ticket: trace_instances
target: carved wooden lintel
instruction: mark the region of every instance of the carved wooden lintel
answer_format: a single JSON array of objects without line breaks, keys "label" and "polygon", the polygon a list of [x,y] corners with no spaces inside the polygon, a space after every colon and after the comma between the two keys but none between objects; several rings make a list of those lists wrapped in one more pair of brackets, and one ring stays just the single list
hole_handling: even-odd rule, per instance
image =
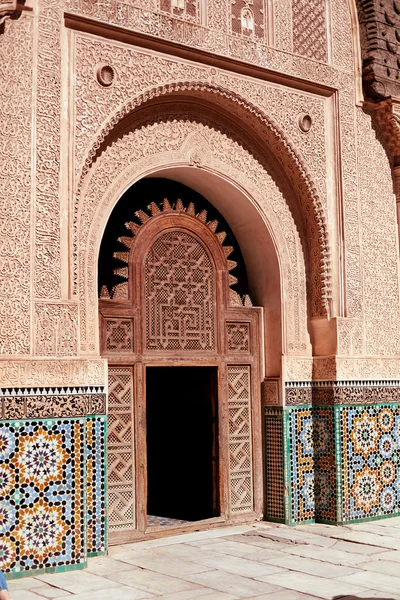
[{"label": "carved wooden lintel", "polygon": [[17,0],[12,0],[4,1],[0,0],[0,24],[2,24],[7,17],[9,17],[14,14],[17,10]]}]

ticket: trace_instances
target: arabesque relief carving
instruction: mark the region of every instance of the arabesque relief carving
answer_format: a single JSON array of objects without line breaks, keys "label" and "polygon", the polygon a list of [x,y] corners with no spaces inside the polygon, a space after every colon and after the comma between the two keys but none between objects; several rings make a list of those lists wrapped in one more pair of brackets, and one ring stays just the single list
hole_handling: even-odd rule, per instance
[{"label": "arabesque relief carving", "polygon": [[30,163],[32,132],[32,113],[31,108],[32,84],[33,36],[33,19],[27,14],[16,21],[9,20],[0,40],[0,78],[3,83],[0,88],[0,160],[2,164],[1,175],[0,218],[0,355],[26,355],[31,351],[30,286],[31,243],[30,238],[32,176]]},{"label": "arabesque relief carving", "polygon": [[36,179],[35,248],[34,293],[37,298],[53,299],[60,297],[60,201],[59,197],[60,183],[60,135],[61,89],[61,44],[60,40],[62,7],[60,0],[39,0],[38,33],[40,40],[37,57],[36,140]]},{"label": "arabesque relief carving", "polygon": [[23,393],[24,388],[32,386],[40,387],[45,386],[64,386],[73,390],[73,386],[97,386],[106,384],[107,370],[107,361],[103,359],[65,359],[51,359],[47,360],[43,359],[5,360],[0,361],[0,379],[2,387],[13,388],[17,388],[17,393]]},{"label": "arabesque relief carving", "polygon": [[77,346],[78,336],[78,305],[70,305],[43,303],[35,303],[35,334],[36,354],[39,356],[76,356],[78,348]]}]

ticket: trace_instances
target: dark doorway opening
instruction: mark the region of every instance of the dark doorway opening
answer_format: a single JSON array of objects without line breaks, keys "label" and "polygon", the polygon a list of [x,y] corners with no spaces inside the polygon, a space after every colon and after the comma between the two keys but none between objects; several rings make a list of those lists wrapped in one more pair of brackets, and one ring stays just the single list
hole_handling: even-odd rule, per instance
[{"label": "dark doorway opening", "polygon": [[147,367],[146,373],[147,461],[147,503],[148,525],[164,525],[173,524],[173,520],[184,521],[194,521],[211,518],[219,514],[218,451],[217,400],[217,367]]}]

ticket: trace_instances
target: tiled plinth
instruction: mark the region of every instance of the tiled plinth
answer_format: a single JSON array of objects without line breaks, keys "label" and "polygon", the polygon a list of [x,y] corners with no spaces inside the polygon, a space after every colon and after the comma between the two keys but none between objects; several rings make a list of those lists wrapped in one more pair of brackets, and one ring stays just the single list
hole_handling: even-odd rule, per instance
[{"label": "tiled plinth", "polygon": [[[282,520],[282,516],[272,507],[279,505],[285,506],[285,522],[291,524],[316,521],[336,524],[395,516],[400,512],[400,382],[374,383],[347,382],[345,383],[322,382],[291,385],[286,388],[286,408],[266,408],[266,484],[272,491],[267,498],[267,519]],[[269,450],[268,437],[273,417],[282,421],[282,443],[276,444],[273,452]],[[276,473],[268,473],[268,464],[276,463],[278,454],[284,461],[283,485],[281,480],[277,483]]]},{"label": "tiled plinth", "polygon": [[80,415],[83,404],[105,410],[105,394],[88,394],[87,390],[67,397],[61,394],[51,396],[41,393],[1,398],[3,413],[11,404],[26,408],[35,404],[38,417],[0,420],[0,568],[11,575],[17,576],[29,571],[82,568],[88,555],[106,552],[105,495],[105,447],[106,415]]}]

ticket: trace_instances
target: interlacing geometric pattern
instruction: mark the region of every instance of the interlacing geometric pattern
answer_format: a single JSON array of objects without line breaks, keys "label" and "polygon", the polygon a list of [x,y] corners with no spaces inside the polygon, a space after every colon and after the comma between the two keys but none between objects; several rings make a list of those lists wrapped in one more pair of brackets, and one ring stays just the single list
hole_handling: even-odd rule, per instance
[{"label": "interlacing geometric pattern", "polygon": [[289,414],[290,460],[291,498],[292,519],[296,522],[303,521],[314,520],[315,512],[314,483],[314,455],[313,432],[313,420],[311,408],[303,407],[299,409],[290,409]]},{"label": "interlacing geometric pattern", "polygon": [[237,366],[229,365],[228,370],[228,390],[229,434],[229,472],[231,512],[234,514],[239,513],[251,512],[253,508],[252,452],[251,405],[250,366]]},{"label": "interlacing geometric pattern", "polygon": [[215,346],[214,303],[215,292],[214,271],[210,258],[201,243],[190,235],[177,230],[164,234],[155,241],[147,256],[145,266],[147,349],[158,350],[213,350]]},{"label": "interlacing geometric pattern", "polygon": [[[125,226],[130,235],[120,236],[117,241],[124,246],[128,251],[117,251],[113,253],[113,257],[120,263],[124,263],[128,265],[130,258],[130,252],[134,244],[136,236],[142,227],[152,218],[162,214],[171,213],[180,214],[185,213],[190,216],[205,224],[214,235],[221,247],[224,254],[227,259],[227,265],[228,271],[234,270],[237,265],[236,261],[228,259],[234,250],[232,246],[223,245],[226,237],[226,232],[222,231],[217,231],[219,224],[216,219],[207,221],[207,210],[202,210],[197,212],[193,202],[190,202],[186,207],[180,199],[171,204],[167,198],[164,198],[160,206],[154,202],[150,203],[147,208],[149,212],[142,210],[135,211],[135,216],[137,220],[126,222]],[[118,266],[113,270],[114,274],[122,281],[112,287],[111,293],[108,287],[104,282],[100,282],[100,298],[104,299],[123,300],[129,300],[129,289],[133,287],[129,282],[129,270],[127,266],[122,267]],[[237,278],[230,273],[229,275],[230,297],[230,304],[236,306],[252,306],[251,298],[247,295],[240,296],[231,286],[237,284]]]},{"label": "interlacing geometric pattern", "polygon": [[337,518],[336,479],[335,448],[334,423],[334,407],[330,406],[324,407],[314,406],[312,411],[313,417],[313,432],[314,454],[315,476],[314,482],[315,504],[315,518],[324,521],[336,522]]},{"label": "interlacing geometric pattern", "polygon": [[327,43],[326,20],[326,0],[297,0],[292,3],[293,35],[293,52],[322,62],[327,62]]},{"label": "interlacing geometric pattern", "polygon": [[250,327],[249,323],[227,323],[227,332],[228,352],[250,352]]},{"label": "interlacing geometric pattern", "polygon": [[133,412],[133,372],[131,367],[115,367],[109,366],[109,402],[108,425],[108,491],[109,513],[109,527],[110,531],[114,530],[135,528],[135,486]]},{"label": "interlacing geometric pattern", "polygon": [[87,512],[87,555],[104,553],[106,549],[106,501],[105,497],[106,481],[106,451],[105,447],[106,441],[106,417],[102,416],[96,416],[87,418],[86,427],[86,476]]},{"label": "interlacing geometric pattern", "polygon": [[375,406],[341,407],[341,437],[343,461],[343,520],[349,520],[361,519],[390,514],[399,511],[400,505],[400,407],[396,405],[375,405]]},{"label": "interlacing geometric pattern", "polygon": [[75,565],[85,561],[85,508],[84,503],[85,419],[49,419],[45,421],[28,421],[0,422],[0,568],[5,572],[46,568],[63,565]]},{"label": "interlacing geometric pattern", "polygon": [[281,407],[274,408],[266,407],[265,412],[265,465],[266,487],[266,517],[283,521],[285,517],[284,510],[284,470],[283,457],[284,453],[283,432],[283,412]]},{"label": "interlacing geometric pattern", "polygon": [[105,321],[106,329],[105,333],[106,337],[105,342],[105,348],[107,352],[128,353],[133,351],[133,319],[123,318],[106,318]]}]

